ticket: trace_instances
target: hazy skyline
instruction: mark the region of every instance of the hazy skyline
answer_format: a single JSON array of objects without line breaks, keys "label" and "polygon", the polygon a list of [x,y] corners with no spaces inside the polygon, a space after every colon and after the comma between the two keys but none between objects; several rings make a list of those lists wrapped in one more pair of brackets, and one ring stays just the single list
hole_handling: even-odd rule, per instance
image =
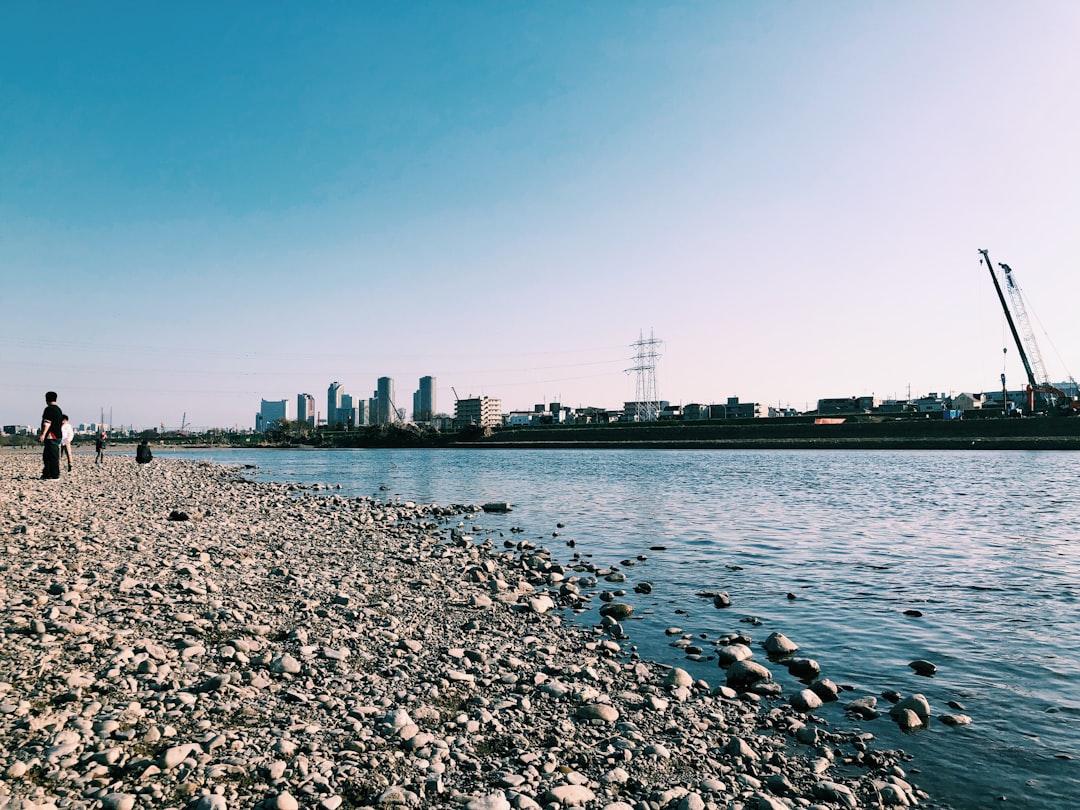
[{"label": "hazy skyline", "polygon": [[453,394],[498,396],[509,411],[544,402],[615,407],[635,397],[633,343],[642,331],[664,341],[657,369],[659,396],[674,403],[725,401],[727,397],[804,409],[819,397],[972,391],[1024,386],[1023,372],[977,249],[1011,265],[1025,292],[1050,377],[1059,382],[1080,362],[1079,275],[1080,4],[1061,2],[492,3],[181,5],[0,4],[0,378],[0,423],[36,424],[49,388],[75,422],[95,422],[102,408],[123,425],[251,426],[262,399],[324,398],[331,380],[363,398],[387,375],[408,402],[420,376],[436,376],[438,409],[452,413]]}]

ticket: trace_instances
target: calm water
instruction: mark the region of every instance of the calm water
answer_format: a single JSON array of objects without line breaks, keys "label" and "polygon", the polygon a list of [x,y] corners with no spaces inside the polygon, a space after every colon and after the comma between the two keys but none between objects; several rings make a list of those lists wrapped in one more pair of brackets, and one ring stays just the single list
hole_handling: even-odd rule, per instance
[{"label": "calm water", "polygon": [[[902,735],[887,718],[854,724],[835,703],[817,712],[832,724],[871,731],[880,747],[902,747],[916,757],[906,766],[915,783],[957,808],[1072,808],[1080,806],[1080,513],[1075,494],[1077,455],[1051,452],[637,451],[435,450],[265,451],[183,453],[226,463],[258,465],[252,475],[270,480],[341,484],[343,494],[443,503],[512,502],[513,513],[477,518],[488,531],[524,527],[522,537],[541,540],[564,562],[577,552],[607,566],[642,554],[648,559],[625,569],[627,596],[640,618],[625,623],[633,644],[647,657],[682,666],[715,685],[724,679],[714,663],[690,663],[663,632],[671,625],[712,640],[727,632],[745,631],[758,642],[776,629],[786,634],[835,682],[856,687],[852,696],[892,689],[925,694],[938,715],[949,712],[945,701],[958,700],[975,723],[951,729],[935,719],[927,731]],[[718,611],[698,591],[728,590],[733,607]],[[938,664],[935,678],[919,677],[906,664],[922,657]],[[797,685],[780,666],[773,669],[789,694]],[[648,597],[631,590],[639,580],[654,584]],[[761,620],[761,627],[739,622],[747,615]],[[919,619],[903,615],[909,608],[923,612]],[[596,621],[591,610],[580,621]]]}]

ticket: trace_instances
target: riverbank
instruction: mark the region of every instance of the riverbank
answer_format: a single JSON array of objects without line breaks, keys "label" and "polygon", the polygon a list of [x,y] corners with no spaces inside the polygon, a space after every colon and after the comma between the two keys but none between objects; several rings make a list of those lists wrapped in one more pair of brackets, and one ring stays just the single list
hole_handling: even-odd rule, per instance
[{"label": "riverbank", "polygon": [[58,481],[38,481],[40,457],[31,453],[0,454],[0,529],[6,541],[2,580],[4,657],[0,661],[0,806],[129,809],[138,806],[220,808],[461,807],[471,810],[549,806],[599,808],[739,808],[938,806],[905,780],[900,752],[875,750],[869,736],[817,723],[809,694],[779,697],[759,641],[745,646],[762,664],[733,666],[710,683],[640,660],[621,647],[622,600],[605,602],[605,631],[564,624],[557,607],[575,608],[619,580],[617,566],[559,561],[535,542],[484,530],[479,507],[422,505],[307,493],[294,486],[250,482],[238,468],[160,458],[142,470],[129,457],[107,456],[102,468],[82,464]]},{"label": "riverbank", "polygon": [[560,426],[533,426],[492,430],[483,437],[454,440],[454,447],[591,448],[619,447],[629,449],[730,449],[977,450],[1080,450],[1080,418],[1052,417],[944,420],[939,417],[932,419],[851,418],[834,424],[815,424],[812,420],[794,419],[733,420],[711,423],[679,422]]}]

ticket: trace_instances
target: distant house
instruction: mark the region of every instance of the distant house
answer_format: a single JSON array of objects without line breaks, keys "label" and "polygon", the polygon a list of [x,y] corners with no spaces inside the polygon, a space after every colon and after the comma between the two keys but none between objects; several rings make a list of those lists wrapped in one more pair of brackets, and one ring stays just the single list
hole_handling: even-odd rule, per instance
[{"label": "distant house", "polygon": [[911,403],[907,400],[887,399],[882,401],[875,410],[877,413],[886,414],[894,414],[912,412],[914,408]]},{"label": "distant house", "polygon": [[787,407],[775,407],[769,406],[767,412],[768,418],[779,418],[794,417],[799,415],[798,409]]},{"label": "distant house", "polygon": [[527,426],[533,424],[534,411],[511,411],[508,415],[506,421],[506,425],[513,427]]},{"label": "distant house", "polygon": [[985,401],[985,396],[981,394],[963,392],[952,397],[952,409],[962,411],[978,410],[982,408]]},{"label": "distant house", "polygon": [[935,392],[912,400],[915,410],[919,413],[927,414],[934,413],[940,413],[946,409],[946,405],[945,398]]}]

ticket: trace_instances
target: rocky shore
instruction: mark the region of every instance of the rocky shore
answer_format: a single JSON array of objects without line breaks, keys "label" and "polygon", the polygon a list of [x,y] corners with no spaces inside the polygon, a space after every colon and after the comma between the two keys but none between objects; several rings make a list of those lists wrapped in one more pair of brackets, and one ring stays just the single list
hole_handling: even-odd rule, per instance
[{"label": "rocky shore", "polygon": [[[674,669],[636,659],[619,626],[633,606],[605,592],[603,624],[587,629],[565,621],[563,613],[600,597],[617,566],[558,558],[523,532],[488,532],[480,506],[437,506],[307,492],[290,485],[251,482],[241,469],[161,458],[140,470],[130,457],[108,456],[100,469],[85,462],[59,481],[40,481],[37,453],[0,453],[0,530],[6,544],[0,566],[0,810],[8,808],[259,808],[263,810],[442,807],[478,810],[587,808],[605,810],[941,807],[905,779],[903,752],[874,750],[872,735],[832,728],[812,713],[821,700],[836,699],[835,687],[816,675],[799,695],[780,695],[761,642],[735,636],[716,641],[726,665],[711,684]],[[774,656],[786,640],[769,639]]]}]

